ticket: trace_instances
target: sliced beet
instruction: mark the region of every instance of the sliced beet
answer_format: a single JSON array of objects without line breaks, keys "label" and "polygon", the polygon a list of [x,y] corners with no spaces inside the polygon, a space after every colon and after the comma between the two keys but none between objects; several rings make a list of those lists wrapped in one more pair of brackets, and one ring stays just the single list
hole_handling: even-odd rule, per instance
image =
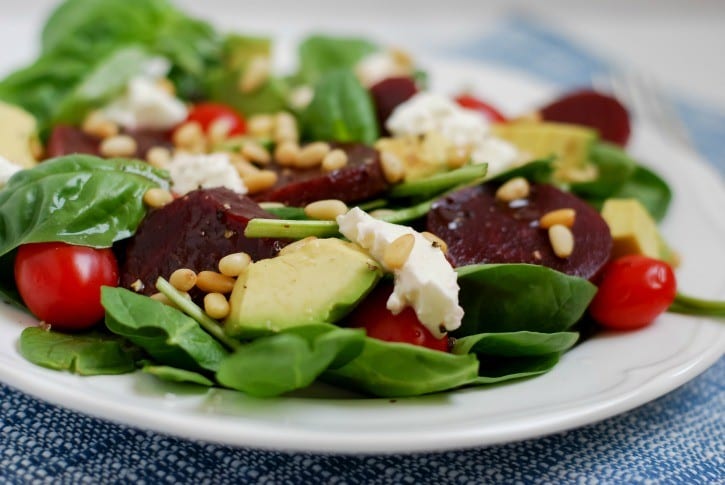
[{"label": "sliced beet", "polygon": [[[77,153],[100,156],[99,150],[101,139],[87,134],[77,127],[66,125],[57,125],[52,130],[46,150],[47,159]],[[129,131],[123,132],[136,140],[137,147],[135,158],[144,159],[149,149],[156,146],[172,147],[170,136],[167,132],[140,130],[138,131]]]},{"label": "sliced beet", "polygon": [[376,114],[380,129],[384,136],[389,134],[385,127],[385,123],[396,107],[409,99],[419,91],[413,79],[409,77],[391,77],[378,82],[370,88],[370,93],[376,110]]},{"label": "sliced beet", "polygon": [[168,278],[173,271],[180,268],[189,268],[195,271],[210,270],[218,271],[218,262],[225,255],[237,252],[247,252],[254,261],[274,256],[285,243],[281,240],[271,239],[248,239],[243,234],[249,220],[253,218],[276,218],[271,214],[263,210],[252,200],[225,188],[215,188],[193,191],[161,208],[149,213],[140,225],[135,236],[128,243],[121,272],[121,285],[128,288],[139,279],[144,286],[140,293],[149,294],[156,292],[154,284],[158,276]]},{"label": "sliced beet", "polygon": [[[495,196],[496,186],[488,184],[458,191],[435,203],[427,218],[427,230],[441,237],[448,245],[448,258],[454,266],[482,263],[527,263],[543,265],[564,273],[589,279],[594,277],[609,258],[612,244],[609,228],[597,211],[575,196],[546,184],[532,184],[530,197],[509,203],[497,200]],[[543,214],[560,208],[570,208],[576,210],[576,218],[572,230],[575,243],[573,253],[566,259],[557,257],[552,250],[547,231],[538,226],[538,220]]]},{"label": "sliced beet", "polygon": [[590,127],[598,131],[602,139],[612,142],[621,146],[625,146],[630,136],[630,120],[628,110],[615,98],[589,89],[583,89],[566,94],[543,107],[539,111],[543,119],[547,121],[578,124]]},{"label": "sliced beet", "polygon": [[268,168],[277,172],[279,177],[276,185],[271,189],[256,195],[254,199],[258,201],[271,201],[280,202],[293,206],[303,206],[314,201],[324,199],[338,199],[348,203],[354,203],[374,197],[386,191],[388,187],[380,162],[378,153],[375,149],[362,144],[354,143],[350,144],[333,144],[333,148],[341,148],[348,155],[348,164],[342,168],[327,173],[319,167],[308,169],[297,169],[281,166],[274,162]]}]

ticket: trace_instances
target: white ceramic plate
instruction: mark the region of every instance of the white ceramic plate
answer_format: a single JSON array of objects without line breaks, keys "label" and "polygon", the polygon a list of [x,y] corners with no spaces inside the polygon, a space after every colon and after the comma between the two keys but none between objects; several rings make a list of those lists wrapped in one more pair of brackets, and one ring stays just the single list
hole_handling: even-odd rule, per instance
[{"label": "white ceramic plate", "polygon": [[[468,389],[424,397],[392,400],[365,398],[322,387],[308,394],[274,399],[255,399],[232,391],[168,384],[143,374],[86,378],[39,368],[27,362],[17,352],[17,339],[23,327],[35,323],[28,317],[7,308],[0,308],[0,380],[34,396],[78,411],[133,426],[190,438],[243,446],[321,452],[406,452],[467,447],[530,438],[591,423],[633,408],[662,395],[698,375],[719,358],[725,350],[725,325],[706,319],[664,314],[654,325],[637,332],[599,335],[568,352],[554,370],[540,377],[496,386]],[[663,230],[667,239],[683,254],[683,264],[677,275],[682,289],[704,297],[725,297],[725,220],[720,216],[725,203],[725,189],[718,175],[691,155],[663,141],[645,126],[637,126],[631,150],[670,181],[676,196]],[[518,113],[550,97],[552,89],[511,72],[469,64],[439,62],[431,64],[435,89],[450,93],[464,85],[473,86],[510,113]]]}]

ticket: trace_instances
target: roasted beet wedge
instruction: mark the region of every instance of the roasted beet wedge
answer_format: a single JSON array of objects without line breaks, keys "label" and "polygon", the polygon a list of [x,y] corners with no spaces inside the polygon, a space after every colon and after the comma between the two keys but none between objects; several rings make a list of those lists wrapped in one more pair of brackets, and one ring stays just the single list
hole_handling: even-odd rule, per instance
[{"label": "roasted beet wedge", "polygon": [[[65,125],[58,125],[53,128],[51,133],[46,151],[47,158],[52,158],[77,153],[87,154],[100,156],[99,148],[101,140],[97,137],[86,134],[80,129],[76,127]],[[124,132],[136,140],[137,146],[135,157],[140,159],[144,159],[149,149],[156,146],[172,147],[172,145],[169,134],[165,132],[142,130],[144,131]]]},{"label": "roasted beet wedge", "polygon": [[417,93],[418,89],[413,79],[409,77],[392,77],[383,80],[377,83],[370,88],[370,93],[376,109],[376,116],[379,124],[380,130],[383,135],[389,135],[385,123],[396,107],[409,99]]},{"label": "roasted beet wedge", "polygon": [[266,212],[250,199],[225,188],[216,188],[193,191],[167,205],[148,214],[127,246],[121,273],[121,285],[129,288],[138,286],[139,279],[143,286],[140,292],[148,295],[156,292],[154,284],[158,276],[168,278],[173,271],[180,268],[189,268],[195,271],[210,270],[218,271],[218,261],[225,255],[237,252],[247,252],[254,261],[274,256],[285,243],[281,240],[265,239],[247,239],[243,234],[249,220],[253,218],[275,218],[272,214]]},{"label": "roasted beet wedge", "polygon": [[357,202],[377,196],[387,190],[388,184],[384,176],[377,151],[373,148],[360,144],[333,144],[333,148],[340,148],[345,151],[349,160],[345,167],[329,172],[324,172],[320,167],[309,169],[297,169],[282,167],[273,162],[268,168],[276,171],[279,176],[277,184],[271,189],[256,195],[254,200],[280,202],[293,206],[303,206],[313,201],[325,199],[338,199],[348,203]]},{"label": "roasted beet wedge", "polygon": [[[496,186],[487,184],[458,191],[438,201],[428,215],[427,230],[437,235],[447,242],[449,260],[456,266],[479,263],[527,263],[543,265],[564,273],[590,279],[594,277],[610,257],[612,241],[608,227],[600,215],[583,201],[572,195],[545,184],[532,185],[529,198],[508,203],[495,199]],[[567,258],[559,258],[553,252],[547,231],[539,227],[538,219],[549,211],[568,207],[577,211],[572,231],[575,243],[573,253]]]}]

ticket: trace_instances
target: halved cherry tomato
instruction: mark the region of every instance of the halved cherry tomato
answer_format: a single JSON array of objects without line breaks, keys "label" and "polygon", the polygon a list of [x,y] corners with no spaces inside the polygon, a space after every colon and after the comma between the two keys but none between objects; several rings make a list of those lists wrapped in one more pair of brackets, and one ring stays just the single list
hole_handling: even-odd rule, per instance
[{"label": "halved cherry tomato", "polygon": [[35,316],[56,328],[64,330],[78,330],[90,327],[103,318],[104,312],[100,299],[100,289],[103,285],[118,286],[119,274],[117,261],[111,249],[99,249],[56,242],[21,245],[17,252],[14,270],[17,287],[24,302]]},{"label": "halved cherry tomato", "polygon": [[496,123],[505,122],[506,118],[494,107],[488,103],[470,95],[464,94],[456,97],[455,100],[461,107],[479,112],[485,116],[490,121]]},{"label": "halved cherry tomato", "polygon": [[426,327],[421,324],[412,308],[408,307],[396,316],[385,307],[393,288],[391,284],[382,281],[370,294],[346,319],[349,326],[364,328],[369,337],[391,342],[402,342],[421,346],[440,351],[449,351],[448,337],[440,339],[435,338]]},{"label": "halved cherry tomato", "polygon": [[670,265],[663,261],[640,255],[629,255],[617,259],[605,266],[598,290],[589,308],[590,315],[604,327],[619,330],[637,329],[648,325],[671,305],[676,295],[676,281],[674,273]]},{"label": "halved cherry tomato", "polygon": [[194,121],[199,123],[204,131],[207,132],[211,124],[219,120],[225,120],[230,125],[229,135],[240,135],[246,133],[246,124],[244,118],[236,111],[232,108],[224,104],[207,102],[194,105],[188,115],[187,121]]}]

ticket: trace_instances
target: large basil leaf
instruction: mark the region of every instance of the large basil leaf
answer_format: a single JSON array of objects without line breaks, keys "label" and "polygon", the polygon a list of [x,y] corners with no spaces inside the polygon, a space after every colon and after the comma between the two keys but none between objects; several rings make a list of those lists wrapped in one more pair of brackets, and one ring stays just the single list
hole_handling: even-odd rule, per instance
[{"label": "large basil leaf", "polygon": [[314,98],[302,114],[301,118],[303,135],[308,139],[347,142],[359,142],[373,144],[378,138],[378,128],[373,103],[368,92],[360,83],[353,72],[348,70],[334,70],[325,74],[315,86]]},{"label": "large basil leaf", "polygon": [[118,336],[102,334],[95,331],[77,334],[67,334],[54,331],[45,330],[39,327],[28,327],[21,334],[19,344],[19,351],[27,360],[37,365],[57,370],[64,370],[83,375],[121,374],[132,372],[137,368],[135,364],[138,353],[124,348],[123,341]]},{"label": "large basil leaf", "polygon": [[31,169],[17,172],[0,192],[0,256],[25,243],[56,241],[95,247],[110,247],[114,241],[126,238],[133,234],[146,212],[142,199],[143,195],[150,187],[168,187],[165,173],[157,170],[143,162],[120,159],[105,160],[88,155],[72,155],[47,161]]},{"label": "large basil leaf", "polygon": [[465,312],[461,327],[453,333],[458,337],[491,332],[531,331],[536,332],[557,332],[566,330],[579,320],[596,292],[596,287],[586,280],[561,273],[547,267],[525,264],[467,265],[457,269],[460,289],[459,300]]},{"label": "large basil leaf", "polygon": [[323,372],[329,368],[337,368],[347,363],[360,353],[365,338],[363,330],[343,329],[324,324],[308,326],[295,327],[276,335],[260,338],[241,347],[228,357],[222,361],[216,377],[220,384],[256,396],[265,397],[274,396],[310,385]]},{"label": "large basil leaf", "polygon": [[110,331],[126,338],[143,349],[159,363],[165,365],[195,372],[216,371],[227,353],[219,343],[202,329],[196,321],[176,309],[157,301],[122,288],[103,287],[101,291],[101,301],[106,311],[106,325]]},{"label": "large basil leaf", "polygon": [[351,69],[364,57],[378,50],[376,45],[365,39],[318,35],[314,35],[305,39],[299,46],[300,77],[307,83],[315,83],[324,75],[330,71],[340,69]]}]

